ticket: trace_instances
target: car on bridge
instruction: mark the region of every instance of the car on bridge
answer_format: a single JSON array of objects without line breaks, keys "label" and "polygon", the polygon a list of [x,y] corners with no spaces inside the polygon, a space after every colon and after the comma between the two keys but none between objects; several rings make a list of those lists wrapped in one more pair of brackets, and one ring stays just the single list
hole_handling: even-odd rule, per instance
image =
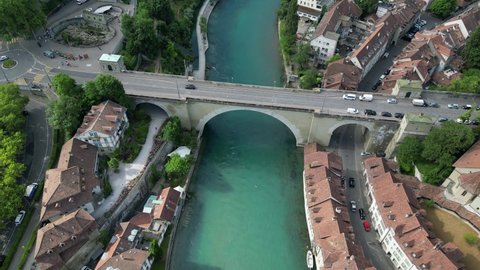
[{"label": "car on bridge", "polygon": [[358,109],[354,108],[347,108],[347,113],[352,114],[358,114],[359,113]]},{"label": "car on bridge", "polygon": [[386,117],[392,117],[392,114],[389,112],[383,112],[382,111],[381,116]]},{"label": "car on bridge", "polygon": [[370,109],[366,109],[365,111],[364,109],[364,114],[366,115],[370,115],[375,116],[377,114],[376,111]]},{"label": "car on bridge", "polygon": [[344,100],[356,100],[357,96],[354,94],[344,94],[343,97]]},{"label": "car on bridge", "polygon": [[387,98],[387,103],[392,104],[397,104],[398,102],[398,100],[394,98],[389,98],[388,100]]},{"label": "car on bridge", "polygon": [[196,86],[193,84],[188,84],[184,86],[186,87],[184,88],[189,89],[196,89]]},{"label": "car on bridge", "polygon": [[404,113],[394,113],[394,117],[396,118],[400,118],[399,119],[404,117]]}]

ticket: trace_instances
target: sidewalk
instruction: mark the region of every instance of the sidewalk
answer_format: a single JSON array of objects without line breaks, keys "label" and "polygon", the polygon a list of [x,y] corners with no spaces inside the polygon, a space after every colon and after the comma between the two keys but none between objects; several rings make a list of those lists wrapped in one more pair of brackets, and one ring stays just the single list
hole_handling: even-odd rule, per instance
[{"label": "sidewalk", "polygon": [[196,25],[196,30],[197,42],[199,58],[199,63],[198,70],[194,71],[195,78],[201,80],[205,80],[206,64],[206,52],[209,46],[208,40],[207,33],[202,33],[201,31],[200,22],[202,17],[205,17],[207,21],[208,26],[208,20],[211,13],[219,0],[211,2],[210,0],[205,0],[198,14]]}]

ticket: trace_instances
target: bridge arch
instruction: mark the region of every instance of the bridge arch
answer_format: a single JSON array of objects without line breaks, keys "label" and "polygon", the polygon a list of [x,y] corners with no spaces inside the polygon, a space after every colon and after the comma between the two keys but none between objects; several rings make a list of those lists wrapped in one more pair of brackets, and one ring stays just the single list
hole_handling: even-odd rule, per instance
[{"label": "bridge arch", "polygon": [[369,122],[354,120],[355,119],[351,119],[347,120],[343,120],[336,123],[328,129],[328,134],[333,135],[334,131],[338,128],[345,125],[358,125],[362,126],[368,130],[370,132],[372,132],[374,127],[374,123],[373,122]]},{"label": "bridge arch", "polygon": [[211,119],[219,115],[227,112],[236,111],[253,111],[268,115],[280,121],[291,131],[294,136],[296,140],[297,145],[304,143],[304,139],[301,133],[299,128],[297,127],[290,121],[288,119],[272,110],[256,108],[246,107],[242,108],[238,107],[224,107],[213,111],[207,114],[201,118],[195,128],[198,130],[200,135],[202,134],[205,126]]}]

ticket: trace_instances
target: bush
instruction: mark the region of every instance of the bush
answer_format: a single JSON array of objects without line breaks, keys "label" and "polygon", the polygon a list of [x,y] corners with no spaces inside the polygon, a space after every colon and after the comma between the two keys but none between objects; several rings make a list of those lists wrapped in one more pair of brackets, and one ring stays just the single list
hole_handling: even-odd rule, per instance
[{"label": "bush", "polygon": [[103,177],[103,193],[105,198],[106,198],[112,194],[113,190],[109,181],[109,179],[108,175],[107,175]]},{"label": "bush", "polygon": [[468,244],[473,246],[473,245],[477,244],[478,240],[479,240],[477,235],[473,233],[467,232],[468,233],[464,233],[464,239]]},{"label": "bush", "polygon": [[119,164],[119,160],[117,158],[113,157],[108,160],[108,167],[112,169],[116,172],[118,172]]},{"label": "bush", "polygon": [[8,59],[2,62],[4,63],[2,64],[4,68],[11,68],[15,66],[17,62],[11,59]]},{"label": "bush", "polygon": [[109,231],[104,229],[100,231],[100,234],[97,240],[97,242],[101,244],[105,247],[106,247],[109,242],[110,238]]},{"label": "bush", "polygon": [[173,116],[175,117],[168,118],[161,131],[161,136],[163,140],[170,141],[177,145],[181,144],[181,140],[182,128],[180,118],[177,116]]},{"label": "bush", "polygon": [[435,205],[435,201],[431,199],[426,199],[428,200],[424,200],[424,205],[429,208],[433,208]]}]

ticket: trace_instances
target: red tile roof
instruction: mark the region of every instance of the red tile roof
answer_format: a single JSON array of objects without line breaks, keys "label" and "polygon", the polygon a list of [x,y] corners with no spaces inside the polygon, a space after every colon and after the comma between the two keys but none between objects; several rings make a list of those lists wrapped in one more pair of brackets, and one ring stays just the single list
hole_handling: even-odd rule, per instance
[{"label": "red tile roof", "polygon": [[314,38],[324,35],[328,32],[336,32],[336,29],[340,23],[340,17],[343,16],[355,17],[358,18],[362,13],[362,11],[358,5],[354,1],[350,0],[342,0],[337,2],[325,13],[317,27],[314,34]]},{"label": "red tile roof", "polygon": [[92,106],[89,112],[85,115],[82,123],[74,136],[78,136],[88,131],[97,131],[95,132],[111,135],[117,130],[121,120],[123,116],[126,112],[126,108],[112,101],[108,100],[97,105]]},{"label": "red tile roof", "polygon": [[37,231],[37,238],[34,253],[38,269],[60,269],[88,240],[91,233],[97,229],[97,225],[93,217],[91,217],[84,209],[77,209],[79,210],[66,215],[55,221],[44,226]]},{"label": "red tile roof", "polygon": [[459,168],[480,168],[480,140],[479,140],[471,146],[469,150],[462,155],[453,165],[454,167]]},{"label": "red tile roof", "polygon": [[180,192],[170,187],[163,189],[158,199],[160,202],[160,204],[156,204],[153,210],[153,219],[157,219],[172,222],[180,196]]},{"label": "red tile roof", "polygon": [[360,82],[362,73],[360,69],[352,64],[346,61],[346,59],[340,59],[340,60],[333,62],[328,65],[326,70],[324,74],[324,78],[322,82],[324,88],[332,89],[353,90],[357,90],[359,82]]},{"label": "red tile roof", "polygon": [[472,194],[476,195],[480,195],[480,172],[476,172],[474,173],[464,174],[460,175],[459,179],[460,181],[460,185],[466,190]]},{"label": "red tile roof", "polygon": [[101,267],[97,267],[96,269],[101,270],[111,270],[115,269],[124,270],[143,270],[144,268],[142,267],[145,262],[150,256],[148,251],[141,250],[134,248],[133,249],[129,249],[123,252],[108,259]]},{"label": "red tile roof", "polygon": [[40,219],[44,221],[61,214],[75,210],[86,203],[93,201],[92,191],[99,183],[96,173],[97,167],[97,148],[94,146],[74,138],[68,141],[63,145],[57,168],[53,169],[47,170],[46,174],[44,190],[43,189],[42,205]]}]

